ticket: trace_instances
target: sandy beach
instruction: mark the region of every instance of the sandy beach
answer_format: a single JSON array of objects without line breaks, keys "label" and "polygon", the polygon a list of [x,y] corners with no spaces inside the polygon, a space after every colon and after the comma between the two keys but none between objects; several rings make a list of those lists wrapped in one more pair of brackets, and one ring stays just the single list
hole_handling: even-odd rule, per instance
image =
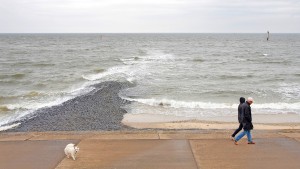
[{"label": "sandy beach", "polygon": [[[125,123],[124,121],[124,124],[134,128],[141,129],[175,129],[179,130],[184,129],[220,129],[220,130],[224,129],[233,130],[237,128],[239,124],[235,123],[222,122],[204,121],[200,121],[193,120],[189,121],[169,122],[157,122],[141,123],[135,122],[137,123]],[[287,123],[283,124],[255,124],[255,130],[270,130],[289,129],[300,129],[300,124],[290,123]]]},{"label": "sandy beach", "polygon": [[[161,115],[154,115],[140,114],[136,115],[130,114],[125,114],[122,123],[128,126],[139,129],[217,129],[224,130],[222,129],[233,130],[238,127],[238,123],[233,121],[237,121],[235,117],[208,118],[205,120],[190,120],[187,118],[178,117]],[[255,130],[269,130],[292,129],[300,129],[300,115],[279,115],[275,117],[277,118],[281,118],[277,121],[283,121],[285,122],[277,123],[275,122],[276,120],[272,115],[273,119],[271,119],[267,116],[258,115],[253,117],[255,117],[253,121]],[[258,122],[254,121],[257,119]]]}]

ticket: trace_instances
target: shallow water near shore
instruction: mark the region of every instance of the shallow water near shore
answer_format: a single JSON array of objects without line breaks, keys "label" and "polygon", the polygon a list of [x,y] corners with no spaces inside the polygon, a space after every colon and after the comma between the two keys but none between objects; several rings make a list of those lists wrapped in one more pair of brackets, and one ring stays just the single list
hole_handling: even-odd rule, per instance
[{"label": "shallow water near shore", "polygon": [[92,85],[108,81],[132,83],[132,87],[123,89],[119,94],[123,99],[133,102],[124,107],[130,114],[148,114],[173,116],[177,118],[200,119],[223,117],[235,117],[239,96],[252,96],[256,102],[252,105],[253,114],[277,116],[293,114],[296,118],[300,118],[300,39],[300,34],[271,34],[268,42],[264,34],[0,34],[0,122],[1,126],[20,120],[34,113],[39,109],[59,105],[69,100],[86,94],[95,89]]}]

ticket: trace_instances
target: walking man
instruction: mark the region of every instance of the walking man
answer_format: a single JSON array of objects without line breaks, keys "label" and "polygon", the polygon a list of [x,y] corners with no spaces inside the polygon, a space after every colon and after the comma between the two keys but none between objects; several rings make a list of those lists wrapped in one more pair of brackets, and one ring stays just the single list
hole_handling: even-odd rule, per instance
[{"label": "walking man", "polygon": [[242,115],[243,119],[242,122],[244,131],[237,136],[234,141],[235,144],[238,145],[238,141],[244,136],[247,135],[248,140],[248,144],[255,144],[252,140],[251,132],[250,132],[253,128],[252,119],[251,108],[250,106],[253,102],[253,98],[249,97],[245,103],[243,103],[242,108]]},{"label": "walking man", "polygon": [[233,141],[234,139],[235,141],[235,135],[243,129],[243,125],[242,123],[243,119],[242,114],[242,104],[245,103],[245,99],[244,97],[240,97],[240,103],[238,107],[238,119],[239,125],[238,129],[236,129],[234,133],[231,135]]}]

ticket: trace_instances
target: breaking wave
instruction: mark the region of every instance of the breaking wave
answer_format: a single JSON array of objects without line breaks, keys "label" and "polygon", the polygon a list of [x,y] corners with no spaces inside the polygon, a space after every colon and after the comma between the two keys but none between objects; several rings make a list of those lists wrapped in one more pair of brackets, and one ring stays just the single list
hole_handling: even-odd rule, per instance
[{"label": "breaking wave", "polygon": [[[191,101],[191,102],[184,101],[180,101],[165,99],[140,99],[124,98],[124,99],[144,104],[151,106],[159,106],[175,108],[179,108],[198,109],[237,109],[238,105],[239,104],[222,103],[202,102]],[[300,103],[270,103],[256,104],[256,103],[251,106],[254,109],[264,110],[265,109],[269,111],[270,110],[274,112],[280,113],[284,113],[287,112],[286,110],[300,114]],[[285,111],[280,111],[283,110]]]}]

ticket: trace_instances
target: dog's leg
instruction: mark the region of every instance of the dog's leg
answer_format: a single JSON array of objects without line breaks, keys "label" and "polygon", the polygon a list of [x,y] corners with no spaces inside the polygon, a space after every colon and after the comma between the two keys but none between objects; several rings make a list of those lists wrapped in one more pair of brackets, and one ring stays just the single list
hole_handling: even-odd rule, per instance
[{"label": "dog's leg", "polygon": [[72,154],[72,157],[75,162],[75,154]]},{"label": "dog's leg", "polygon": [[69,157],[69,153],[65,150],[67,149],[64,150],[66,156],[67,156],[68,159]]}]

